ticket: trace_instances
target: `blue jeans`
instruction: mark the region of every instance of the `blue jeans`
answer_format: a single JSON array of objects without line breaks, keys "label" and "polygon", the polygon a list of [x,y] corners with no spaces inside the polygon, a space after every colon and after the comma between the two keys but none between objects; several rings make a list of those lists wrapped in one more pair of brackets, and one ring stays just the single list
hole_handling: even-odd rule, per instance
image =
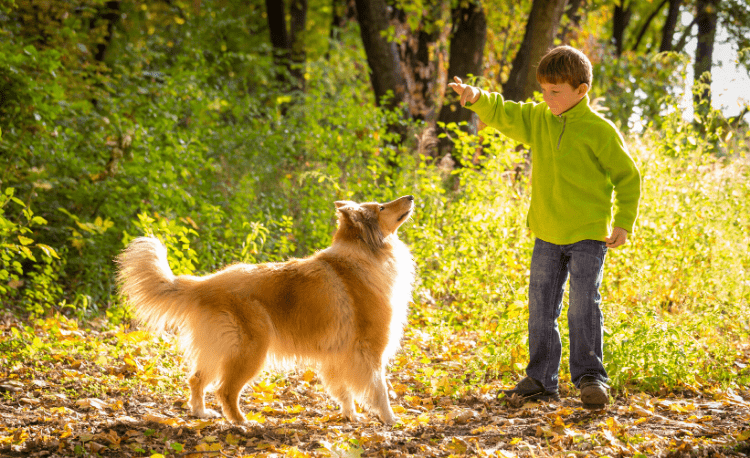
[{"label": "blue jeans", "polygon": [[536,239],[531,261],[529,295],[529,346],[530,360],[526,370],[528,376],[542,383],[547,391],[558,390],[558,374],[560,366],[562,347],[557,320],[562,312],[563,296],[568,276],[570,280],[569,306],[567,315],[569,328],[571,381],[578,387],[582,376],[589,375],[607,383],[608,377],[603,364],[603,316],[600,308],[601,298],[599,291],[603,275],[603,266],[607,250],[606,244],[600,241],[584,240],[568,245],[557,245]]}]

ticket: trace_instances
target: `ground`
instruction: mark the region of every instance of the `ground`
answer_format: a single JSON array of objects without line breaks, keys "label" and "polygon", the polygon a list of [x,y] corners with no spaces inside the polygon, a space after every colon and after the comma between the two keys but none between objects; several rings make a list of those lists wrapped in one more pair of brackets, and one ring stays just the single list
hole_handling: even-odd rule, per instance
[{"label": "ground", "polygon": [[[173,339],[144,332],[79,330],[74,324],[50,320],[27,326],[6,319],[0,330],[0,457],[104,456],[109,457],[172,456],[326,456],[345,457],[374,456],[636,456],[746,456],[750,451],[750,392],[717,391],[711,392],[692,391],[656,394],[616,392],[611,406],[596,412],[583,409],[571,384],[563,384],[561,403],[515,403],[495,397],[503,382],[495,380],[463,389],[433,390],[414,374],[426,372],[417,360],[408,365],[402,356],[389,374],[394,410],[401,420],[393,427],[385,426],[366,412],[361,423],[345,422],[311,370],[301,369],[281,374],[268,372],[243,392],[241,405],[249,421],[246,426],[234,426],[223,419],[203,420],[191,417],[186,408],[184,373]],[[211,395],[207,396],[209,407],[217,408]],[[462,364],[446,364],[457,372]],[[453,384],[461,377],[449,377]]]}]

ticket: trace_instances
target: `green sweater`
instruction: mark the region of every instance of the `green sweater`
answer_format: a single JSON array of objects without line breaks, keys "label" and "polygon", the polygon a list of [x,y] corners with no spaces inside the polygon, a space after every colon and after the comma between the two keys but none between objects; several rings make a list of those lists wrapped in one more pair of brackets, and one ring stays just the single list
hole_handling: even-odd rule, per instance
[{"label": "green sweater", "polygon": [[545,103],[518,103],[504,100],[500,94],[483,91],[477,102],[466,107],[477,113],[481,120],[510,138],[530,146],[532,153],[531,201],[526,223],[538,238],[551,243],[565,245],[588,239],[602,241],[610,235],[613,225],[631,233],[637,216],[640,193],[640,174],[617,128],[610,122],[591,110],[587,94],[582,101],[559,116],[553,115]]}]

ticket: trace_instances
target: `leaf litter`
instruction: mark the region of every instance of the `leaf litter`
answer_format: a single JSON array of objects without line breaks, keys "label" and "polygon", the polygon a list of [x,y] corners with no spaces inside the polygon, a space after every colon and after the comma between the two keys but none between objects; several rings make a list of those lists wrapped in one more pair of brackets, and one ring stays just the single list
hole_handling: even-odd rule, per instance
[{"label": "leaf litter", "polygon": [[[496,398],[499,389],[508,387],[496,378],[469,383],[463,359],[471,359],[473,333],[460,331],[444,337],[437,348],[423,332],[407,330],[402,352],[394,360],[389,376],[393,408],[400,421],[393,427],[385,426],[367,412],[358,423],[347,422],[323,390],[314,371],[301,369],[286,373],[266,372],[243,392],[241,404],[249,423],[239,427],[219,418],[208,420],[191,417],[186,407],[188,392],[181,360],[172,338],[142,331],[79,329],[77,323],[60,316],[30,325],[6,317],[0,324],[0,457],[57,457],[80,456],[132,457],[197,457],[228,456],[255,457],[475,456],[484,457],[545,457],[746,456],[750,449],[750,392],[710,387],[687,389],[682,393],[615,392],[612,404],[597,412],[583,409],[572,386],[562,387],[562,402],[543,404]],[[211,394],[207,395],[208,407],[219,409]]]}]

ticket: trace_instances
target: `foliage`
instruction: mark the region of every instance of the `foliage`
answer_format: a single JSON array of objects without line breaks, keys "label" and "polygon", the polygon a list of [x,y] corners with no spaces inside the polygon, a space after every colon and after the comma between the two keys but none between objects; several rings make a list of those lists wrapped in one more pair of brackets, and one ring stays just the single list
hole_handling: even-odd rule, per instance
[{"label": "foliage", "polygon": [[[7,188],[0,196],[0,297],[3,301],[14,300],[22,301],[28,311],[39,313],[62,296],[62,289],[56,284],[58,277],[57,270],[60,266],[61,260],[54,248],[41,243],[35,243],[34,239],[30,238],[33,234],[32,228],[45,225],[47,221],[33,212],[23,201],[14,196],[15,188]],[[27,281],[33,286],[29,288],[23,288]],[[18,214],[12,210],[19,210]]]}]

